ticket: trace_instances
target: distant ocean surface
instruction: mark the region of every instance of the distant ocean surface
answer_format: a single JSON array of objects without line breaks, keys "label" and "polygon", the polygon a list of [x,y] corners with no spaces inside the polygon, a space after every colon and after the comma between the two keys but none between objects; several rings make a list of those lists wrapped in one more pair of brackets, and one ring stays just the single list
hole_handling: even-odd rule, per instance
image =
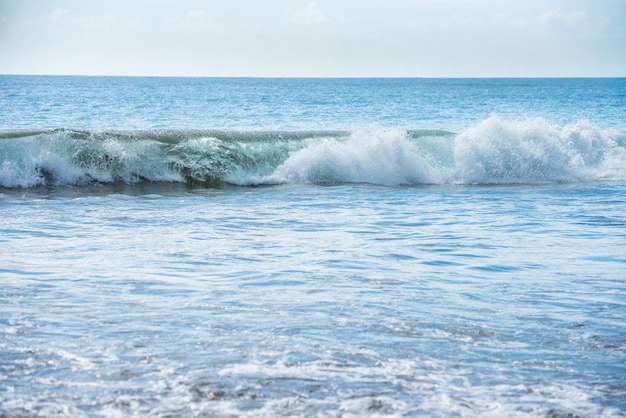
[{"label": "distant ocean surface", "polygon": [[254,416],[626,417],[626,79],[284,79],[4,76],[0,80],[0,417]]}]

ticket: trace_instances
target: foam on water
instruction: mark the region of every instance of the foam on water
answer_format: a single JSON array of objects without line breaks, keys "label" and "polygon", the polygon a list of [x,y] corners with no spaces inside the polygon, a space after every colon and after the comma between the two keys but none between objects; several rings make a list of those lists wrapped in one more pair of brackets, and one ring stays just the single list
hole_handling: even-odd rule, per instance
[{"label": "foam on water", "polygon": [[161,161],[160,145],[157,141],[128,139],[118,135],[94,134],[84,133],[68,130],[54,130],[33,135],[0,139],[0,185],[9,188],[21,187],[26,188],[47,184],[64,185],[77,185],[93,183],[108,183],[119,181],[130,184],[144,180],[153,181],[181,181],[181,176]]},{"label": "foam on water", "polygon": [[494,116],[456,135],[438,131],[409,132],[399,129],[367,128],[348,133],[321,131],[296,132],[141,131],[133,132],[89,132],[66,130],[4,133],[0,141],[0,186],[8,188],[27,188],[46,184],[73,185],[97,183],[180,182],[249,185],[292,183],[330,184],[337,183],[367,183],[385,185],[458,184],[494,184],[617,181],[626,180],[626,133],[618,130],[603,130],[587,122],[566,126],[551,125],[545,119],[507,120]]},{"label": "foam on water", "polygon": [[409,140],[405,131],[399,130],[390,130],[371,129],[356,131],[346,138],[332,138],[308,142],[304,148],[294,153],[269,176],[245,179],[244,183],[276,184],[281,183],[366,183],[388,185],[432,184],[440,181],[435,170],[419,152],[418,148]]},{"label": "foam on water", "polygon": [[[471,383],[466,372],[439,364],[411,360],[381,359],[370,365],[329,360],[293,364],[280,360],[254,360],[221,368],[214,379],[198,378],[193,372],[185,373],[162,364],[158,367],[143,365],[144,370],[120,358],[91,362],[60,351],[48,350],[47,353],[30,353],[31,357],[21,363],[22,369],[31,371],[31,386],[45,388],[55,387],[73,395],[71,401],[47,391],[31,393],[25,398],[25,392],[16,382],[7,382],[7,388],[0,396],[1,411],[9,415],[86,416],[90,413],[107,416],[143,414],[162,416],[176,413],[186,415],[210,412],[214,416],[271,416],[285,414],[319,415],[324,411],[339,411],[345,414],[379,413],[386,416],[444,411],[461,414],[503,416],[519,414],[523,416],[542,416],[550,409],[574,412],[579,415],[610,416],[611,409],[594,405],[589,392],[572,385],[512,386],[506,385],[482,387]],[[105,365],[111,368],[110,375],[77,382],[70,379],[88,379],[91,370],[103,369]],[[60,370],[66,367],[73,372],[66,378],[59,372],[53,377],[46,377],[42,370],[48,368]],[[352,353],[356,358],[363,356],[375,359],[380,356],[369,353]],[[258,353],[270,358],[273,353]],[[541,400],[540,409],[533,403]],[[45,358],[39,361],[32,360],[38,356]],[[110,383],[117,380],[115,389]],[[141,389],[136,388],[141,381]]]},{"label": "foam on water", "polygon": [[[551,416],[592,416],[615,417],[623,416],[619,410],[596,402],[603,388],[578,387],[576,383],[554,382],[481,384],[473,370],[451,365],[441,360],[388,358],[370,349],[362,348],[348,354],[348,361],[330,358],[294,363],[285,358],[290,352],[258,352],[255,357],[237,363],[218,366],[215,374],[208,372],[205,365],[198,369],[177,364],[163,364],[163,359],[146,357],[133,364],[129,359],[108,355],[87,359],[59,350],[50,349],[47,353],[23,353],[32,357],[20,365],[30,377],[32,388],[43,388],[38,392],[25,391],[17,382],[7,382],[6,390],[0,392],[0,411],[8,416],[96,416],[118,417],[133,415],[166,416],[238,416],[265,417],[287,415],[310,416],[328,416],[338,414],[345,416],[440,416],[444,410],[446,416],[534,417]],[[51,369],[72,371],[47,377],[44,370]],[[66,395],[59,397],[50,387]],[[316,348],[308,347],[308,352],[314,353]]]},{"label": "foam on water", "polygon": [[289,186],[222,190],[200,188],[163,195],[120,194],[114,187],[102,194],[7,191],[0,202],[3,254],[0,314],[0,415],[11,416],[339,416],[465,416],[469,417],[624,416],[624,254],[624,186],[601,184],[504,187],[383,187],[350,184],[333,187]]},{"label": "foam on water", "polygon": [[593,181],[613,180],[618,181],[626,179],[626,153],[624,132],[614,131],[604,131],[584,121],[570,126],[553,126],[543,119],[536,119],[521,121],[506,121],[494,116],[456,136],[454,149],[455,173],[452,182],[478,184],[493,184]]}]

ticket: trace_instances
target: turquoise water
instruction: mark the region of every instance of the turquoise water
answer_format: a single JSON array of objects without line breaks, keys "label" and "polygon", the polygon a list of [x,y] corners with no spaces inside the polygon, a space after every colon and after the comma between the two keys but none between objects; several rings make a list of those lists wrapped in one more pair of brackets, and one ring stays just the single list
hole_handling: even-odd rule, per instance
[{"label": "turquoise water", "polygon": [[13,416],[408,416],[626,416],[626,172],[624,80],[304,80],[3,77],[0,104],[0,415]]}]

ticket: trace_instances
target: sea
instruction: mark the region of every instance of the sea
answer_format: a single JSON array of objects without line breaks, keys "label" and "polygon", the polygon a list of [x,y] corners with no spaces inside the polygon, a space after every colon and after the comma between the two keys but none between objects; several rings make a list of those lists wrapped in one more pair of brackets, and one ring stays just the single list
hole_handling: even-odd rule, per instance
[{"label": "sea", "polygon": [[1,75],[0,80],[0,417],[364,417],[626,417],[626,78],[613,79],[340,79],[99,77]]}]

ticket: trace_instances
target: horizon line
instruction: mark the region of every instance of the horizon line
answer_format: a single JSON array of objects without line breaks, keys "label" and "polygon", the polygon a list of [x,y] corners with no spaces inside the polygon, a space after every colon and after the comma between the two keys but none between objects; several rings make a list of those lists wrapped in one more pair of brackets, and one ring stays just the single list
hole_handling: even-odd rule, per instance
[{"label": "horizon line", "polygon": [[189,75],[154,75],[126,74],[73,74],[69,73],[65,74],[25,73],[8,73],[0,72],[0,76],[48,77],[109,77],[132,78],[192,78],[235,79],[615,79],[626,78],[626,75],[619,76],[611,75],[594,76],[590,75],[573,75],[556,76],[552,75],[546,76],[535,75],[523,76],[474,76],[392,76],[388,75],[354,76],[346,76],[342,75],[332,76],[300,76],[288,75],[284,76],[274,75],[269,76],[265,75]]}]

